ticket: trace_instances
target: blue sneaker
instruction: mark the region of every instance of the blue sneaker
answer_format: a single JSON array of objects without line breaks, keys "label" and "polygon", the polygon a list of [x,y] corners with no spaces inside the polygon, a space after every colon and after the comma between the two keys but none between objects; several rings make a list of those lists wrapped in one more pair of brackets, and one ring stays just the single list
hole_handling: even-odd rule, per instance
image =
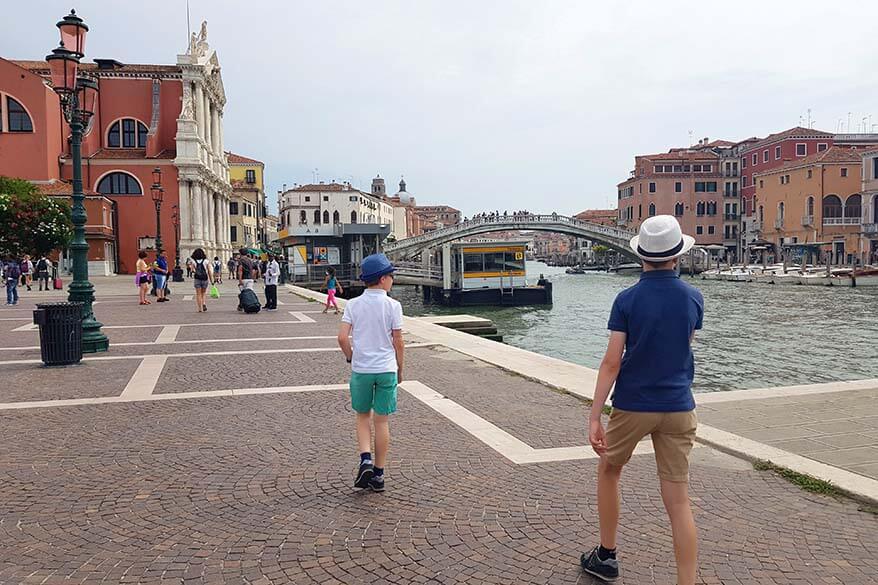
[{"label": "blue sneaker", "polygon": [[369,487],[370,481],[372,480],[374,472],[371,460],[367,460],[360,463],[354,487],[362,489]]},{"label": "blue sneaker", "polygon": [[619,576],[618,561],[612,558],[604,560],[601,560],[598,554],[599,547],[595,547],[590,553],[581,555],[580,563],[583,571],[605,582],[615,582]]},{"label": "blue sneaker", "polygon": [[385,490],[385,486],[384,475],[373,475],[368,483],[368,487],[374,492],[382,492]]}]

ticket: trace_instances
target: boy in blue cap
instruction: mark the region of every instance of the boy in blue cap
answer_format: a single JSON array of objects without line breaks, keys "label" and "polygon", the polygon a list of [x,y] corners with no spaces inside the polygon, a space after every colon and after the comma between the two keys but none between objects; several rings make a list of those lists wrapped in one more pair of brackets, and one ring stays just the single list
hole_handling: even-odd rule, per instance
[{"label": "boy in blue cap", "polygon": [[[338,343],[348,362],[352,364],[350,387],[352,407],[356,414],[356,428],[360,462],[354,486],[358,488],[369,488],[377,492],[384,491],[384,472],[390,436],[388,416],[396,411],[398,383],[402,381],[404,344],[402,334],[403,314],[401,304],[387,295],[393,284],[394,267],[383,254],[374,254],[364,259],[361,266],[361,279],[368,287],[361,296],[351,300],[346,304],[338,336]],[[375,459],[371,453],[371,421],[375,426]]]}]

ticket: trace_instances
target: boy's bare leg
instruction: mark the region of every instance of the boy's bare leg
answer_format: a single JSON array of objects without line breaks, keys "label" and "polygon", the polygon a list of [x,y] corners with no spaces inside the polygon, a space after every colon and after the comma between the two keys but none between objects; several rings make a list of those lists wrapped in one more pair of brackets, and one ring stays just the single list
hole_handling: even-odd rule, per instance
[{"label": "boy's bare leg", "polygon": [[622,467],[611,465],[605,457],[601,457],[598,470],[598,486],[597,490],[600,531],[600,543],[604,548],[612,550],[616,548],[616,542],[620,505],[619,486]]},{"label": "boy's bare leg", "polygon": [[371,453],[371,429],[370,425],[371,413],[356,413],[356,429],[359,453]]},{"label": "boy's bare leg", "polygon": [[374,462],[376,468],[383,469],[385,466],[387,453],[388,451],[390,438],[389,427],[389,419],[387,415],[379,415],[375,414],[373,418],[375,430],[375,457]]},{"label": "boy's bare leg", "polygon": [[697,532],[688,495],[688,482],[673,482],[662,479],[661,484],[662,499],[671,522],[678,577],[677,581],[678,585],[694,585],[696,577],[697,555]]}]

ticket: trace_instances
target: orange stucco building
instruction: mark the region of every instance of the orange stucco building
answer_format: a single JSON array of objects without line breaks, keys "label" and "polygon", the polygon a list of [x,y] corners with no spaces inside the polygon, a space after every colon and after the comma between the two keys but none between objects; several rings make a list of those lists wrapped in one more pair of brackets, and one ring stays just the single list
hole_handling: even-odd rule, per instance
[{"label": "orange stucco building", "polygon": [[[87,198],[90,273],[133,273],[138,250],[153,247],[156,234],[156,209],[150,193],[153,168],[161,169],[164,194],[161,217],[162,244],[171,259],[177,254],[174,217],[179,217],[180,254],[183,259],[196,247],[203,247],[208,254],[226,257],[232,251],[229,240],[228,201],[231,194],[227,160],[223,149],[222,118],[225,96],[215,51],[208,46],[206,23],[174,65],[125,64],[107,58],[80,64],[80,73],[94,78],[99,86],[98,102],[82,141],[83,185]],[[52,89],[46,61],[13,61],[0,58],[0,174],[32,181],[47,195],[63,195],[71,193],[72,166],[68,143],[69,129],[61,115],[58,97]]]},{"label": "orange stucco building", "polygon": [[761,226],[762,239],[773,246],[777,258],[793,244],[824,243],[821,249],[824,253],[830,253],[832,262],[838,264],[848,264],[868,261],[868,239],[864,238],[862,231],[864,204],[862,192],[862,151],[851,147],[833,146],[825,150],[798,160],[793,160],[767,172],[755,174],[755,209],[757,224]]}]

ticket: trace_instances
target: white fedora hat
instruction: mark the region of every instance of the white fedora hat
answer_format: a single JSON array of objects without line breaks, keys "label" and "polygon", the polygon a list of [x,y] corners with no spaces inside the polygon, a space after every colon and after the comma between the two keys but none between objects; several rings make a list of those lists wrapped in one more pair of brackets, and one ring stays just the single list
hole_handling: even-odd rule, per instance
[{"label": "white fedora hat", "polygon": [[641,259],[653,262],[664,262],[675,258],[689,251],[695,243],[695,239],[688,235],[683,234],[676,218],[669,215],[657,215],[647,219],[641,224],[638,235],[633,237],[629,244],[631,248]]}]

